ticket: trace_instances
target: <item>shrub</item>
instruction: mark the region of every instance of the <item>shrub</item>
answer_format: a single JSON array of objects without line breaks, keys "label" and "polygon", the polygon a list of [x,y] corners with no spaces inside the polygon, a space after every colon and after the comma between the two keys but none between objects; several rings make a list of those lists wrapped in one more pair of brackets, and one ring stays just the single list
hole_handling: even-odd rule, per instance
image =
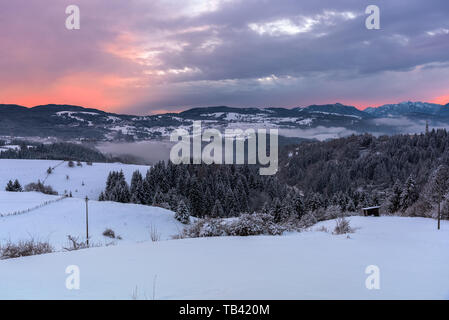
[{"label": "shrub", "polygon": [[115,233],[112,229],[108,228],[102,233],[103,235],[103,236],[111,238],[116,238]]},{"label": "shrub", "polygon": [[412,205],[405,210],[406,211],[402,213],[403,216],[416,217],[432,217],[432,204],[429,202],[425,200],[420,199]]},{"label": "shrub", "polygon": [[244,214],[237,218],[231,222],[229,222],[223,219],[214,219],[212,218],[200,219],[196,221],[191,225],[189,227],[185,228],[182,234],[177,237],[179,238],[184,238],[188,237],[192,238],[201,237],[237,236],[266,235],[281,235],[286,229],[285,227],[275,223],[272,215],[263,213],[255,213],[253,214]]},{"label": "shrub", "polygon": [[68,167],[73,168],[75,165],[73,161],[71,159],[68,163]]},{"label": "shrub", "polygon": [[160,235],[160,234],[157,229],[154,225],[150,225],[150,237],[151,241],[155,242],[159,241],[161,236]]},{"label": "shrub", "polygon": [[312,226],[318,222],[317,218],[315,217],[314,213],[310,212],[302,216],[299,223],[302,228],[308,228]]},{"label": "shrub", "polygon": [[74,237],[70,235],[68,235],[68,243],[69,243],[68,247],[64,247],[64,249],[68,251],[73,251],[87,248],[90,246],[86,243],[88,242],[79,241],[78,238],[79,237]]},{"label": "shrub", "polygon": [[268,214],[258,213],[252,214],[244,214],[230,224],[228,231],[229,235],[238,236],[246,236],[266,234],[267,235],[278,235],[282,234],[286,229],[280,225],[275,223],[272,215]]},{"label": "shrub", "polygon": [[26,241],[20,241],[17,243],[13,243],[9,242],[5,245],[0,248],[0,259],[6,259],[43,254],[53,252],[52,246],[47,242],[37,242],[33,239]]},{"label": "shrub", "polygon": [[336,219],[336,225],[334,229],[333,234],[339,235],[342,234],[352,233],[353,231],[353,230],[350,226],[350,221],[344,217],[340,217]]},{"label": "shrub", "polygon": [[226,225],[224,224],[222,219],[204,218],[206,219],[198,219],[188,227],[184,229],[183,233],[179,238],[186,238],[208,237],[219,236],[225,236],[229,234],[226,229]]},{"label": "shrub", "polygon": [[32,191],[39,192],[50,195],[58,195],[58,193],[57,192],[53,190],[51,186],[47,186],[40,182],[40,180],[39,179],[37,183],[31,183],[25,186],[25,191],[30,192]]}]

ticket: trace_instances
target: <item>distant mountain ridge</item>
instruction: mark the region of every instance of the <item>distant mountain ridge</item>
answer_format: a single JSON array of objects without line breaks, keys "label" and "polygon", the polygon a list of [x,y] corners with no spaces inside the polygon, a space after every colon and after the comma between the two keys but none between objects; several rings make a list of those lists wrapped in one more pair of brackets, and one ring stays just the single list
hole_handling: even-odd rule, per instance
[{"label": "distant mountain ridge", "polygon": [[192,108],[182,112],[143,116],[128,115],[111,113],[96,109],[70,105],[42,105],[30,108],[12,104],[7,104],[0,105],[0,136],[9,137],[28,137],[51,138],[67,140],[117,141],[148,140],[168,136],[173,129],[180,128],[190,129],[193,121],[202,119],[204,127],[215,127],[221,129],[230,127],[235,128],[276,128],[287,130],[301,130],[329,128],[338,128],[346,132],[383,134],[398,133],[398,130],[406,130],[397,123],[393,124],[383,119],[413,120],[416,125],[420,125],[419,121],[427,121],[436,126],[449,126],[449,104],[445,105],[410,101],[397,104],[389,104],[378,107],[361,110],[354,107],[341,104],[311,105],[306,107],[286,108],[242,108],[219,106]]}]

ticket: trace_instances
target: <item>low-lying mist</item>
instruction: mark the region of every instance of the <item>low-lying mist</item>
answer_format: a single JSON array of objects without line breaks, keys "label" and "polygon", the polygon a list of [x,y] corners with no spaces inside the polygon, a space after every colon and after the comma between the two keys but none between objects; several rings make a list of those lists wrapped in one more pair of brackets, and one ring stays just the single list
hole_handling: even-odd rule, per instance
[{"label": "low-lying mist", "polygon": [[163,160],[168,160],[170,155],[170,150],[174,143],[173,143],[168,140],[148,140],[150,141],[128,142],[108,142],[102,143],[96,146],[99,151],[105,154],[108,154],[114,157],[125,158],[132,157],[132,162],[139,164],[153,164]]}]

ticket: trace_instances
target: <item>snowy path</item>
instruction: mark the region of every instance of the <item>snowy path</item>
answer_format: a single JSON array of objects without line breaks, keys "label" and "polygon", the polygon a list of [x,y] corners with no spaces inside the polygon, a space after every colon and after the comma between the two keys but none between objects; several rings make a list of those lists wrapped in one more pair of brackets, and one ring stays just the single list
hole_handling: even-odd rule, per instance
[{"label": "snowy path", "polygon": [[[359,229],[348,238],[315,231],[276,237],[263,236],[242,238],[234,237],[174,240],[107,247],[0,261],[0,298],[87,299],[99,298],[130,299],[136,287],[140,298],[152,298],[153,279],[156,275],[156,299],[367,299],[449,299],[449,278],[447,273],[449,262],[449,222],[444,220],[441,231],[436,231],[436,222],[432,219],[388,217],[374,218],[352,217],[351,224]],[[80,266],[81,290],[66,290],[65,285],[65,270],[68,265]],[[369,265],[376,265],[380,267],[381,290],[368,290],[365,286],[365,268]],[[319,223],[314,229],[324,224],[333,227],[334,221]]]}]

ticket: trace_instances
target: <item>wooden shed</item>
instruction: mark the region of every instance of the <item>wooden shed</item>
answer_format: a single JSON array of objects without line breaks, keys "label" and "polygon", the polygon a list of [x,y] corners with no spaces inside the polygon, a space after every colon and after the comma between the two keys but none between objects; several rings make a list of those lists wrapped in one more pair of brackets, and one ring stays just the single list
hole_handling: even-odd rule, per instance
[{"label": "wooden shed", "polygon": [[372,206],[374,207],[370,207],[362,208],[364,216],[374,216],[379,217],[380,215],[380,206]]}]

